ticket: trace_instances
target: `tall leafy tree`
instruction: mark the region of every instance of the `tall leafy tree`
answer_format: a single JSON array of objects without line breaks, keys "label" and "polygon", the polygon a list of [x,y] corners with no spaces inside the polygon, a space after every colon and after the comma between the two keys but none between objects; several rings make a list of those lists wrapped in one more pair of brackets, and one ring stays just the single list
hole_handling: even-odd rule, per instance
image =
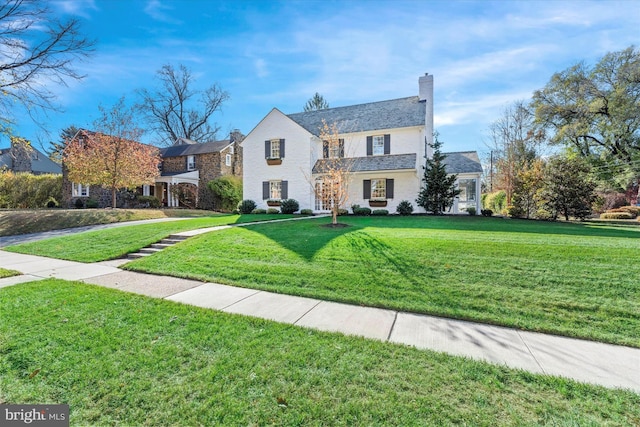
[{"label": "tall leafy tree", "polygon": [[533,102],[537,122],[552,132],[551,141],[570,148],[593,164],[601,179],[624,190],[633,180],[640,181],[640,51],[633,46],[621,51],[608,53],[593,67],[582,62],[554,75],[544,88],[534,93]]},{"label": "tall leafy tree", "polygon": [[584,159],[574,156],[568,156],[558,155],[549,161],[545,169],[544,197],[548,208],[554,219],[561,214],[567,221],[571,216],[581,219],[588,217],[592,211],[592,205],[595,199],[595,189],[596,185],[590,177],[591,168]]},{"label": "tall leafy tree", "polygon": [[304,111],[306,112],[325,109],[329,109],[329,105],[323,96],[316,92],[312,98],[308,100],[304,107]]},{"label": "tall leafy tree", "polygon": [[138,111],[142,113],[152,132],[156,133],[163,145],[170,145],[180,138],[184,138],[199,142],[207,142],[215,140],[219,127],[212,120],[214,114],[220,110],[224,102],[229,99],[229,94],[215,83],[203,90],[195,89],[196,80],[191,71],[185,65],[180,65],[177,69],[170,65],[164,65],[156,74],[157,87],[153,90],[145,89],[138,90],[141,101],[137,106]]},{"label": "tall leafy tree", "polygon": [[82,131],[83,135],[68,142],[64,150],[64,163],[71,181],[85,184],[98,185],[110,189],[112,197],[112,207],[116,207],[116,200],[117,191],[122,188],[132,189],[143,184],[153,184],[159,173],[158,165],[161,161],[158,148],[136,142],[141,134],[141,130],[135,126],[133,110],[125,106],[124,97],[109,110],[100,106],[101,115],[94,123],[96,131],[92,132]]},{"label": "tall leafy tree", "polygon": [[429,144],[433,151],[432,157],[427,159],[424,173],[422,181],[423,185],[415,202],[427,211],[435,215],[440,215],[452,207],[456,196],[460,195],[460,190],[456,188],[457,174],[447,174],[445,161],[446,157],[441,151],[442,143],[438,138],[437,132],[434,136],[434,142]]},{"label": "tall leafy tree", "polygon": [[0,3],[0,79],[0,126],[5,125],[12,121],[12,112],[17,104],[22,105],[34,118],[34,112],[55,109],[54,100],[55,96],[49,83],[64,85],[68,80],[77,80],[83,77],[74,67],[74,63],[87,57],[92,51],[94,42],[83,36],[80,29],[80,23],[77,19],[61,20],[48,8],[47,1],[37,0],[6,0]]},{"label": "tall leafy tree", "polygon": [[493,190],[504,190],[506,194],[507,205],[511,205],[518,174],[523,168],[528,168],[532,161],[537,158],[540,147],[544,140],[544,132],[536,128],[533,115],[528,105],[523,101],[518,101],[503,110],[501,117],[490,125],[490,147],[493,153],[495,169],[492,185]]}]

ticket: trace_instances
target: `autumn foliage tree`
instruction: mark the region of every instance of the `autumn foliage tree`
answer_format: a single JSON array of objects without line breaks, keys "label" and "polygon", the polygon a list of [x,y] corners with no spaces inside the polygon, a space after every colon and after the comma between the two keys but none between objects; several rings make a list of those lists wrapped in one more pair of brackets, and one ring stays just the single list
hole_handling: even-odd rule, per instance
[{"label": "autumn foliage tree", "polygon": [[96,132],[81,131],[70,141],[66,145],[63,156],[65,166],[68,172],[68,177],[71,181],[91,185],[99,185],[109,189],[112,196],[112,207],[116,208],[116,196],[119,189],[125,188],[132,189],[143,184],[153,184],[159,173],[158,166],[160,162],[159,149],[137,142],[142,132],[134,124],[132,110],[125,107],[123,97],[110,111],[100,106],[101,116],[94,124]]},{"label": "autumn foliage tree", "polygon": [[336,123],[330,125],[323,120],[323,124],[320,128],[319,136],[323,143],[323,157],[322,161],[318,163],[318,169],[314,171],[317,175],[315,178],[309,180],[316,198],[321,201],[323,207],[331,211],[332,215],[332,225],[338,225],[337,218],[340,210],[346,205],[349,195],[349,184],[351,180],[351,175],[354,164],[354,158],[345,157],[344,148],[344,140],[339,137],[338,127]]}]

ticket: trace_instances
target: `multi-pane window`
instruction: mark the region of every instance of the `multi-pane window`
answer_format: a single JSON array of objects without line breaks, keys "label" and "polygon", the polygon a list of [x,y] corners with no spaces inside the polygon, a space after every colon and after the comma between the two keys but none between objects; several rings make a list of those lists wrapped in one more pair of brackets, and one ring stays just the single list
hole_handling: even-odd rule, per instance
[{"label": "multi-pane window", "polygon": [[280,154],[280,141],[279,139],[275,139],[270,141],[271,150],[270,151],[270,158],[274,159],[278,159],[281,158]]},{"label": "multi-pane window", "polygon": [[274,199],[276,200],[281,199],[282,191],[282,181],[270,181],[269,184],[269,197],[270,199]]},{"label": "multi-pane window", "polygon": [[89,195],[89,186],[87,185],[73,183],[72,186],[72,191],[73,197],[88,197]]},{"label": "multi-pane window", "polygon": [[386,199],[386,179],[371,179],[371,199]]},{"label": "multi-pane window", "polygon": [[190,171],[195,170],[196,166],[195,165],[195,156],[191,155],[190,155],[188,156],[187,157],[187,170]]},{"label": "multi-pane window", "polygon": [[232,158],[231,154],[226,154],[225,158],[225,162],[226,166],[231,166],[232,160]]},{"label": "multi-pane window", "polygon": [[373,136],[372,143],[373,141],[373,155],[383,155],[384,153],[384,138],[383,134],[378,136]]},{"label": "multi-pane window", "polygon": [[458,187],[460,192],[458,199],[458,210],[466,209],[468,207],[475,207],[477,199],[476,186],[477,182],[476,179],[459,179],[458,183]]}]

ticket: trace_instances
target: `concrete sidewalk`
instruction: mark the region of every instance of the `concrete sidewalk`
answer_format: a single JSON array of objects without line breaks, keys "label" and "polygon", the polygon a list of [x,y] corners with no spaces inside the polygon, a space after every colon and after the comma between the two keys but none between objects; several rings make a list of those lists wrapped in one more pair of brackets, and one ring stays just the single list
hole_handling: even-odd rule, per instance
[{"label": "concrete sidewalk", "polygon": [[210,283],[124,271],[116,267],[123,262],[119,260],[88,264],[0,251],[0,267],[17,270],[25,275],[0,280],[1,287],[52,277],[70,280],[81,280],[88,283],[225,312],[253,316],[325,331],[333,331],[458,355],[537,373],[559,376],[613,388],[625,388],[640,393],[640,349],[593,342],[450,319],[324,301]]}]

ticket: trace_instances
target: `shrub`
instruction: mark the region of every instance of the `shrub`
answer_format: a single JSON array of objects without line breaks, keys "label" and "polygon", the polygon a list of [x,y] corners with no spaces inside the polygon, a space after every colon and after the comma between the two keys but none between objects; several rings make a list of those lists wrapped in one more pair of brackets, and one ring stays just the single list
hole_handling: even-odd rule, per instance
[{"label": "shrub", "polygon": [[29,173],[14,173],[10,171],[0,172],[0,208],[12,208],[31,209],[44,207],[50,199],[62,200],[62,176],[50,174],[36,175]]},{"label": "shrub", "polygon": [[77,209],[81,209],[84,208],[84,200],[81,198],[77,198],[79,199],[76,199],[74,204]]},{"label": "shrub", "polygon": [[633,219],[634,217],[631,213],[627,212],[609,212],[602,213],[600,216],[601,219]]},{"label": "shrub", "polygon": [[511,205],[508,205],[506,209],[506,213],[509,217],[518,218],[524,216],[524,214],[523,210],[519,207]]},{"label": "shrub", "polygon": [[160,201],[157,197],[153,196],[137,196],[136,199],[139,205],[146,208],[151,208],[156,209],[160,207]]},{"label": "shrub", "polygon": [[313,215],[313,211],[310,209],[302,209],[300,212],[301,215]]},{"label": "shrub", "polygon": [[52,197],[50,197],[47,202],[46,205],[47,208],[55,208],[59,206],[59,203]]},{"label": "shrub", "polygon": [[346,209],[339,208],[338,211],[338,216],[343,216],[348,215],[348,210]]},{"label": "shrub", "polygon": [[476,215],[476,208],[474,207],[469,207],[465,210],[467,211],[469,215],[474,216]]},{"label": "shrub", "polygon": [[214,195],[215,206],[219,209],[225,211],[232,211],[242,199],[242,181],[239,177],[231,176],[223,176],[207,182],[207,185]]},{"label": "shrub", "polygon": [[376,209],[371,212],[371,215],[378,216],[385,216],[389,214],[389,211],[385,209]]},{"label": "shrub", "polygon": [[493,210],[495,212],[499,212],[503,211],[506,207],[506,193],[503,189],[499,191],[487,194],[484,200],[484,208]]},{"label": "shrub", "polygon": [[481,215],[485,217],[491,217],[493,215],[493,211],[490,209],[482,209],[481,211]]},{"label": "shrub", "polygon": [[281,211],[276,208],[268,208],[266,211],[267,214],[276,214],[281,213],[279,212]]},{"label": "shrub", "polygon": [[92,198],[88,198],[86,202],[86,208],[89,208],[94,209],[99,207],[99,202],[96,200]]},{"label": "shrub", "polygon": [[366,207],[359,207],[358,205],[354,205],[354,207],[352,207],[353,214],[357,216],[367,216],[371,215],[372,210],[370,208]]},{"label": "shrub", "polygon": [[634,217],[634,218],[639,216],[640,214],[640,206],[624,206],[617,209],[619,209],[620,211],[631,213]]},{"label": "shrub", "polygon": [[604,196],[604,202],[601,208],[605,211],[621,207],[628,205],[627,199],[624,193],[606,193]]},{"label": "shrub", "polygon": [[413,212],[414,208],[412,204],[408,201],[406,200],[402,200],[398,205],[396,209],[396,212],[401,215],[411,215]]},{"label": "shrub", "polygon": [[294,199],[283,199],[280,204],[280,208],[283,214],[292,214],[297,211],[299,210],[299,202]]},{"label": "shrub", "polygon": [[254,209],[256,209],[257,205],[253,200],[245,199],[238,204],[237,209],[239,210],[240,214],[248,214],[252,213]]},{"label": "shrub", "polygon": [[251,211],[252,214],[265,214],[268,212],[265,209],[257,208]]}]

